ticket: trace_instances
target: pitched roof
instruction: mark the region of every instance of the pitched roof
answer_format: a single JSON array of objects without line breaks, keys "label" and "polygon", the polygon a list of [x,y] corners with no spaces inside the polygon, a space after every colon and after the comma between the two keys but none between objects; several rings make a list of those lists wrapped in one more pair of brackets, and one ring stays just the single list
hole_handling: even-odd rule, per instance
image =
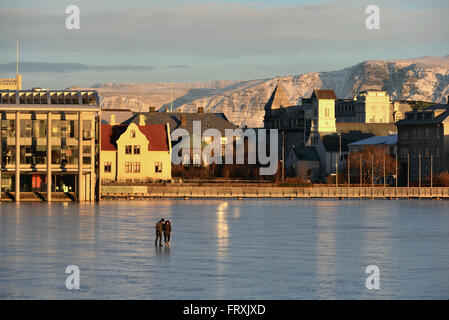
[{"label": "pitched roof", "polygon": [[295,155],[298,160],[313,161],[320,161],[320,159],[317,152],[316,151],[315,147],[311,146],[293,146],[292,149]]},{"label": "pitched roof", "polygon": [[330,99],[337,100],[337,97],[334,91],[334,90],[315,89],[312,95],[317,97],[317,99]]},{"label": "pitched roof", "polygon": [[349,144],[349,146],[355,146],[376,145],[393,145],[397,143],[397,135],[389,135],[387,136],[375,136],[365,139],[360,140]]},{"label": "pitched roof", "polygon": [[[341,152],[345,152],[349,150],[348,145],[354,142],[364,139],[369,138],[375,136],[371,133],[365,133],[358,131],[354,131],[345,133],[345,132],[341,133]],[[321,134],[321,139],[326,151],[334,152],[338,152],[340,149],[340,136],[336,133],[332,133],[330,134]]]},{"label": "pitched roof", "polygon": [[[150,151],[169,151],[168,138],[168,134],[165,125],[146,125],[144,126],[138,126],[138,129],[145,135],[149,142],[148,149]],[[129,125],[115,125],[101,124],[101,150],[106,151],[113,151],[117,150],[117,141],[120,137],[127,129]]]},{"label": "pitched roof", "polygon": [[[132,123],[139,124],[140,122],[139,115],[145,115],[145,121],[146,125],[163,124],[169,123],[171,132],[178,128],[186,129],[191,135],[193,132],[193,121],[201,121],[201,128],[202,132],[210,128],[218,129],[224,136],[225,132],[225,129],[236,129],[237,127],[229,121],[223,113],[180,113],[158,112],[152,112],[148,113],[134,113],[134,116],[124,122],[124,124],[128,124]],[[183,115],[185,118],[185,124],[180,123]]]},{"label": "pitched roof", "polygon": [[286,94],[282,87],[280,83],[278,83],[271,96],[265,106],[265,110],[274,109],[278,109],[282,106],[283,107],[288,107],[290,104]]},{"label": "pitched roof", "polygon": [[346,133],[357,132],[365,134],[370,134],[374,136],[386,136],[397,132],[397,129],[395,123],[369,123],[347,122],[336,122],[336,131],[339,133]]},{"label": "pitched roof", "polygon": [[[396,123],[397,126],[406,125],[410,125],[431,124],[435,124],[440,123],[446,120],[449,116],[449,104],[438,104],[429,106],[421,111],[411,111],[406,113],[406,118],[401,120]],[[411,114],[421,114],[426,113],[437,112],[440,111],[440,112],[436,117],[424,118],[419,120],[414,117],[411,119],[407,119],[407,116]]]}]

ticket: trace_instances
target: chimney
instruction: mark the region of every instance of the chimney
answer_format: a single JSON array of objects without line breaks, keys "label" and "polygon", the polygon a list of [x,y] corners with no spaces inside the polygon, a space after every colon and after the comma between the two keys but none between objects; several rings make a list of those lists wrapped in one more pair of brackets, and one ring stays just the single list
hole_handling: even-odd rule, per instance
[{"label": "chimney", "polygon": [[112,126],[116,125],[116,118],[115,114],[111,114],[110,123],[110,125],[114,125]]},{"label": "chimney", "polygon": [[149,109],[149,113],[155,113],[156,111],[154,106],[150,106]]},{"label": "chimney", "polygon": [[141,114],[139,114],[139,126],[144,126],[146,125],[145,121],[146,123],[146,119],[145,115]]},{"label": "chimney", "polygon": [[204,107],[198,107],[198,111],[196,112],[200,113],[204,113]]},{"label": "chimney", "polygon": [[187,124],[186,118],[185,114],[181,114],[181,126],[186,126]]}]

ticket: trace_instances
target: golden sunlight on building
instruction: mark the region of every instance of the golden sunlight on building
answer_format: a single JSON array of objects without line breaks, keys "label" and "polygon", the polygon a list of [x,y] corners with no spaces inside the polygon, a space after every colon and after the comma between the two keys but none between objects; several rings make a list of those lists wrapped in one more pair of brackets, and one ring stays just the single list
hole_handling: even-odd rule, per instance
[{"label": "golden sunlight on building", "polygon": [[144,182],[158,180],[171,180],[171,154],[170,131],[169,125],[139,125],[132,123],[128,125],[109,125],[103,124],[101,127],[101,142],[100,169],[102,181],[113,181],[122,182],[139,181]]},{"label": "golden sunlight on building", "polygon": [[0,90],[22,90],[22,76],[19,74],[17,74],[15,79],[13,78],[6,78],[0,79]]}]

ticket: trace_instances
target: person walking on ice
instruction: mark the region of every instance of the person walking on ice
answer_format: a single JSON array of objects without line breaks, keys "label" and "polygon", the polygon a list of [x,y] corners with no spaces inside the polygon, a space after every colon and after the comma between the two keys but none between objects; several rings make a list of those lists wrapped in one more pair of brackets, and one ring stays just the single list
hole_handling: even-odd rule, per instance
[{"label": "person walking on ice", "polygon": [[170,236],[172,229],[171,222],[168,220],[166,220],[163,228],[164,238],[165,246],[170,246]]},{"label": "person walking on ice", "polygon": [[165,221],[162,217],[161,220],[158,222],[157,223],[155,227],[156,231],[155,247],[156,245],[157,247],[157,242],[159,239],[159,246],[162,246],[161,242],[162,240],[162,234],[164,227],[164,221]]}]

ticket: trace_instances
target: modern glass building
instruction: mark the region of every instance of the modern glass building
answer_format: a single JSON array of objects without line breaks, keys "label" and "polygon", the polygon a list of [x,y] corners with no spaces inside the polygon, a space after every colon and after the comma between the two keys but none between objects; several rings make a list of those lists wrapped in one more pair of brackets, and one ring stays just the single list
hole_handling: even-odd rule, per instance
[{"label": "modern glass building", "polygon": [[80,201],[93,201],[98,199],[99,189],[99,176],[98,167],[100,145],[99,141],[101,110],[97,91],[74,91],[70,90],[56,91],[38,89],[40,90],[0,90],[0,97],[0,173],[1,189],[0,196],[10,198],[16,201],[20,201],[22,196],[23,200],[37,196],[43,200],[52,201],[52,197],[60,199],[66,197]]}]

